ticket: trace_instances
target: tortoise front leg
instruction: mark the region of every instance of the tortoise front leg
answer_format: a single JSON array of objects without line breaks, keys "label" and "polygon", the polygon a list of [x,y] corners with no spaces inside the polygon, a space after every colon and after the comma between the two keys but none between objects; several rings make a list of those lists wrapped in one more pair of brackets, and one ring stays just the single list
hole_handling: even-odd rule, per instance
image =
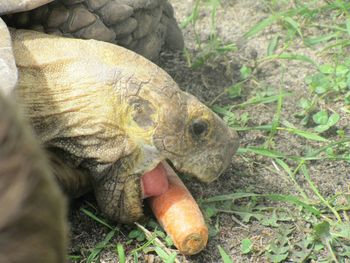
[{"label": "tortoise front leg", "polygon": [[110,219],[114,221],[118,221],[124,223],[133,223],[138,220],[143,216],[141,192],[140,187],[140,174],[128,174],[125,170],[112,167],[108,176],[105,176],[100,180],[94,183],[94,191],[99,206],[103,213]]},{"label": "tortoise front leg", "polygon": [[81,196],[86,193],[91,191],[93,189],[91,180],[87,174],[80,170],[72,168],[65,162],[60,159],[57,155],[47,150],[47,155],[49,156],[50,166],[57,181],[60,187],[65,194],[72,198],[76,198]]}]

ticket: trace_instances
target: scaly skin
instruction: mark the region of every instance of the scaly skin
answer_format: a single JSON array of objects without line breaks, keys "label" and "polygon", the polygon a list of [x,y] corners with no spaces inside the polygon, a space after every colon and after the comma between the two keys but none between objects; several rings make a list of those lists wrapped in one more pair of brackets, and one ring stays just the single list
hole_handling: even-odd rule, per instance
[{"label": "scaly skin", "polygon": [[[51,3],[40,7],[29,12],[18,13],[4,17],[7,24],[12,27],[30,29],[69,37],[100,40],[117,44],[123,46],[136,52],[151,60],[155,60],[158,58],[160,51],[166,47],[177,50],[182,50],[184,46],[182,34],[174,17],[174,12],[170,3],[166,0],[58,0]],[[9,12],[9,8],[1,7],[8,0],[0,0],[0,14]],[[41,0],[43,5],[47,0]],[[32,7],[34,5],[29,2]]]},{"label": "scaly skin", "polygon": [[44,146],[67,166],[66,173],[57,173],[56,176],[67,185],[75,185],[79,192],[83,192],[92,186],[101,209],[110,219],[128,223],[134,222],[142,216],[142,206],[139,176],[155,167],[160,161],[168,159],[172,162],[177,170],[191,174],[206,183],[216,179],[229,164],[232,156],[238,147],[238,139],[236,133],[230,130],[223,121],[194,97],[180,90],[171,77],[153,63],[134,53],[123,48],[108,43],[91,40],[70,39],[23,30],[13,30],[12,35],[14,53],[20,77],[16,93],[18,100]]}]

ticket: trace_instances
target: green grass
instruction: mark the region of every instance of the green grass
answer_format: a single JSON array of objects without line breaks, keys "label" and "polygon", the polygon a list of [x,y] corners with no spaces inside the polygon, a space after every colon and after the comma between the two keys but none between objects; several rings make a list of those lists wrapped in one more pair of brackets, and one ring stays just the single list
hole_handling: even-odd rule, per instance
[{"label": "green grass", "polygon": [[[196,69],[202,66],[209,61],[219,57],[223,57],[228,53],[235,51],[236,47],[234,43],[225,43],[221,40],[217,34],[216,25],[216,15],[217,9],[220,5],[220,0],[210,0],[206,1],[196,0],[193,9],[191,13],[181,24],[181,28],[191,27],[195,36],[196,48],[195,52],[192,52],[187,49],[184,49],[184,56],[186,60],[189,67]],[[197,25],[199,21],[200,12],[205,11],[209,12],[211,20],[209,37],[208,41],[202,41],[202,36],[201,32],[198,32]]]},{"label": "green grass", "polygon": [[[122,234],[123,244],[120,242],[115,243],[115,239],[117,239],[121,231],[118,227],[114,227],[104,219],[89,210],[82,208],[80,211],[102,226],[106,228],[106,234],[87,254],[85,259],[87,263],[100,262],[100,257],[103,250],[113,250],[119,263],[130,262],[131,258],[133,262],[144,262],[139,258],[143,255],[151,253],[158,255],[161,260],[166,263],[179,263],[177,257],[178,253],[172,248],[173,244],[171,239],[161,228],[158,223],[150,219],[143,225],[135,223],[134,227],[129,228],[127,235]],[[82,256],[72,255],[68,258],[72,261],[81,261]],[[133,249],[129,249],[126,251],[125,246],[133,246]]]},{"label": "green grass", "polygon": [[[313,162],[330,161],[343,161],[350,162],[350,140],[343,128],[338,126],[341,116],[350,113],[350,61],[349,57],[350,35],[350,3],[344,0],[324,1],[267,1],[262,1],[269,12],[267,16],[245,33],[247,40],[256,38],[271,26],[279,26],[280,30],[272,37],[265,54],[252,63],[245,63],[240,70],[241,78],[230,86],[225,88],[210,104],[214,111],[221,115],[228,124],[242,134],[257,131],[264,133],[265,139],[260,145],[248,145],[238,150],[238,157],[247,163],[256,162],[256,157],[270,163],[276,173],[294,186],[288,194],[272,193],[259,194],[254,192],[254,185],[247,191],[239,191],[199,200],[200,204],[210,228],[211,238],[219,233],[218,215],[223,214],[233,215],[237,224],[247,229],[252,222],[256,222],[272,230],[274,237],[266,244],[262,246],[253,237],[248,236],[241,240],[240,257],[262,257],[272,262],[283,262],[288,260],[295,262],[346,262],[350,257],[350,192],[341,192],[325,196],[321,193],[310,172]],[[98,258],[103,249],[112,247],[119,261],[141,262],[140,255],[155,254],[164,262],[180,262],[179,256],[170,239],[157,223],[151,220],[143,225],[137,225],[126,234],[125,243],[113,242],[114,238],[119,235],[119,230],[87,210],[82,210],[85,214],[106,228],[107,234],[88,255],[86,262],[98,262]],[[219,0],[196,0],[193,11],[181,24],[182,28],[193,30],[196,41],[195,50],[185,50],[184,55],[189,67],[195,70],[218,59],[224,60],[235,55],[236,48],[234,43],[223,43],[217,33],[216,16],[221,4]],[[289,62],[307,65],[314,71],[304,79],[308,95],[295,103],[295,116],[298,121],[293,123],[282,114],[285,100],[295,94],[284,91],[285,77]],[[306,146],[304,154],[299,156],[279,151],[276,146],[276,138],[284,133],[303,141]],[[276,87],[263,87],[263,79],[257,75],[258,70],[266,67],[271,63],[278,63],[281,68],[279,78],[281,83]],[[259,106],[276,108],[269,124],[250,126],[251,109]],[[201,11],[210,15],[211,25],[209,38],[204,40],[197,27],[201,22]],[[227,248],[219,244],[216,249],[223,263],[232,262],[236,255],[230,254]],[[303,53],[296,53],[288,51],[296,44],[316,53],[317,60]],[[217,104],[224,96],[233,102],[227,105]],[[248,87],[253,91],[247,95],[241,92]],[[342,105],[334,109],[336,103]],[[240,115],[234,112],[240,110]]]},{"label": "green grass", "polygon": [[[345,113],[350,102],[350,60],[348,59],[350,35],[350,4],[344,1],[296,1],[283,1],[293,8],[281,9],[277,5],[278,1],[264,1],[272,13],[250,29],[245,36],[250,39],[259,36],[264,30],[273,25],[280,25],[281,31],[273,37],[264,56],[258,59],[256,67],[260,69],[273,62],[281,64],[281,85],[275,88],[275,94],[255,95],[238,104],[228,105],[214,105],[213,109],[224,117],[228,124],[241,132],[262,131],[266,134],[266,141],[259,146],[240,148],[238,154],[248,162],[256,156],[262,156],[272,162],[280,175],[293,183],[295,195],[278,194],[234,193],[210,198],[201,202],[203,209],[209,209],[211,218],[220,213],[234,214],[245,224],[256,221],[275,230],[275,239],[261,250],[254,250],[254,243],[250,238],[243,239],[241,253],[245,255],[263,254],[270,262],[283,262],[288,259],[297,262],[306,262],[312,260],[319,262],[343,262],[350,257],[350,224],[348,215],[350,208],[350,196],[348,192],[336,193],[332,196],[323,196],[311,178],[309,168],[313,161],[332,160],[336,161],[340,160],[350,162],[349,147],[349,139],[341,128],[337,127],[341,114],[332,109],[335,103],[342,103]],[[293,61],[309,65],[314,68],[314,73],[308,76],[304,80],[308,88],[309,96],[297,102],[298,112],[294,115],[301,120],[294,125],[282,117],[283,104],[286,94],[283,93],[283,77],[286,69],[284,61]],[[314,142],[322,143],[320,148],[309,151],[303,156],[295,156],[275,150],[274,138],[285,131],[304,140],[306,144]],[[251,107],[258,104],[276,105],[275,115],[269,125],[250,127],[235,113],[235,109]],[[302,43],[305,49],[320,49],[317,53],[320,62],[326,59],[327,63],[318,63],[306,55],[286,52],[296,43]],[[235,98],[232,94],[241,95],[237,90],[236,83],[219,95]],[[327,26],[319,23],[319,18],[325,16],[337,22]],[[249,85],[253,79],[256,84],[260,80],[253,75],[256,69],[252,68],[248,81],[244,81],[244,85]],[[320,35],[309,35],[309,29],[316,27],[320,28]],[[306,183],[300,184],[295,175],[302,176]],[[330,130],[335,130],[335,135],[326,133]],[[248,77],[241,75],[243,81]],[[308,225],[302,229],[300,225]],[[342,200],[341,206],[337,200]]]},{"label": "green grass", "polygon": [[[277,25],[282,29],[272,37],[264,56],[260,57],[252,66],[243,65],[241,69],[241,80],[228,87],[220,94],[210,104],[215,111],[222,115],[229,125],[242,133],[248,133],[252,131],[263,131],[266,135],[266,141],[260,145],[249,146],[238,149],[238,154],[248,162],[257,156],[261,156],[273,162],[279,174],[293,183],[295,194],[261,194],[240,192],[217,196],[201,201],[201,206],[209,220],[221,213],[235,214],[245,226],[253,221],[258,221],[263,225],[275,229],[275,240],[257,252],[254,248],[254,242],[248,238],[242,240],[241,253],[245,255],[263,254],[271,262],[282,262],[286,260],[301,262],[312,260],[319,262],[343,262],[350,257],[350,224],[348,215],[350,208],[350,196],[348,192],[336,193],[332,196],[323,196],[311,178],[309,168],[313,161],[329,160],[350,162],[349,139],[343,129],[336,126],[341,118],[341,113],[332,109],[335,103],[342,103],[341,111],[349,113],[350,95],[350,61],[349,57],[350,31],[350,4],[345,1],[280,1],[264,1],[271,14],[251,28],[244,36],[249,39],[257,37],[270,27]],[[286,96],[294,96],[283,91],[285,73],[288,69],[283,61],[310,65],[315,71],[304,79],[309,95],[296,102],[296,116],[301,122],[292,124],[289,120],[282,117],[283,103]],[[288,133],[304,140],[306,144],[319,143],[319,148],[309,149],[304,156],[296,156],[277,151],[274,140],[280,133]],[[265,67],[270,63],[279,63],[282,69],[279,77],[281,81],[279,87],[273,87],[270,93],[259,91],[260,79],[254,74]],[[260,105],[270,106],[275,105],[276,110],[270,124],[261,126],[247,126],[251,117],[248,112],[242,116],[241,111]],[[288,52],[296,43],[304,45],[304,49],[317,50],[318,61],[327,61],[321,64],[305,54]],[[255,95],[245,98],[241,91],[251,84],[257,88]],[[240,102],[230,105],[217,105],[217,101],[224,96]],[[310,29],[319,28],[320,35],[310,35]],[[300,184],[297,175],[303,177],[305,184]],[[220,251],[223,262],[228,257]],[[325,17],[333,22],[320,22]],[[234,112],[237,108],[241,110],[239,115]],[[209,58],[203,63],[211,63]],[[308,225],[301,229],[299,225]],[[341,206],[337,200],[342,200]],[[211,56],[218,57],[219,53]]]}]

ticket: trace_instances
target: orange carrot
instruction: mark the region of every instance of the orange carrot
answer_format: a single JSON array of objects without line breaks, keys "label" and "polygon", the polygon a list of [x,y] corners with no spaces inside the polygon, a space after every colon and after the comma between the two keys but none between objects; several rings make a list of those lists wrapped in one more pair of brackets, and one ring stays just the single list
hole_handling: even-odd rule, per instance
[{"label": "orange carrot", "polygon": [[180,179],[173,170],[166,162],[161,162],[166,171],[169,182],[169,187],[167,191],[161,195],[148,198],[150,206],[158,221],[169,235],[180,252],[186,255],[192,255],[200,252],[206,246],[208,238],[208,230],[205,224],[203,216],[196,202],[190,193]]}]

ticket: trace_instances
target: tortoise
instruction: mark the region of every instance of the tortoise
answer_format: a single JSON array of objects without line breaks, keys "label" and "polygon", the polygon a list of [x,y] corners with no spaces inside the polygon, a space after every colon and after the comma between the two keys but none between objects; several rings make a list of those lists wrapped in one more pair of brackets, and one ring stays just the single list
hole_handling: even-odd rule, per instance
[{"label": "tortoise", "polygon": [[[63,233],[64,229],[62,202],[54,187],[58,185],[68,196],[77,197],[89,191],[93,191],[100,209],[107,218],[124,223],[132,223],[143,217],[143,197],[141,176],[156,167],[161,161],[166,160],[179,172],[189,174],[201,181],[209,183],[214,180],[227,168],[238,146],[238,137],[236,132],[231,129],[213,112],[193,96],[181,90],[170,76],[163,70],[147,59],[129,50],[111,43],[95,40],[84,40],[20,29],[7,29],[6,24],[0,21],[0,88],[9,100],[13,99],[24,117],[31,125],[36,141],[41,147],[37,152],[50,169],[44,169],[45,180],[55,181],[41,186],[51,190],[44,191],[42,199],[49,200],[56,199],[58,210],[50,217],[46,217],[46,221],[57,222]],[[45,224],[46,234],[37,235],[37,239],[45,238],[47,246],[57,248],[51,254],[53,262],[60,262],[65,241],[64,237],[56,234],[57,228],[51,229],[49,224]],[[0,12],[22,11],[45,4],[47,0],[21,1],[5,6],[0,0]],[[2,126],[6,127],[13,114],[9,110],[8,117],[1,123],[0,132],[1,137]],[[0,225],[0,245],[3,238],[4,228],[14,225]],[[41,206],[41,201],[32,199],[29,193],[26,202],[35,202]],[[37,227],[27,223],[27,230],[37,231]],[[7,244],[18,243],[18,236],[11,241],[7,240]],[[17,122],[14,129],[25,129]],[[32,254],[36,253],[35,243],[27,246],[33,247]],[[0,260],[3,254],[0,246]],[[17,6],[19,2],[24,3],[21,7]],[[28,139],[33,145],[35,140]],[[10,130],[6,134],[12,136]],[[34,158],[33,162],[40,162]],[[51,192],[57,195],[52,197]]]}]

